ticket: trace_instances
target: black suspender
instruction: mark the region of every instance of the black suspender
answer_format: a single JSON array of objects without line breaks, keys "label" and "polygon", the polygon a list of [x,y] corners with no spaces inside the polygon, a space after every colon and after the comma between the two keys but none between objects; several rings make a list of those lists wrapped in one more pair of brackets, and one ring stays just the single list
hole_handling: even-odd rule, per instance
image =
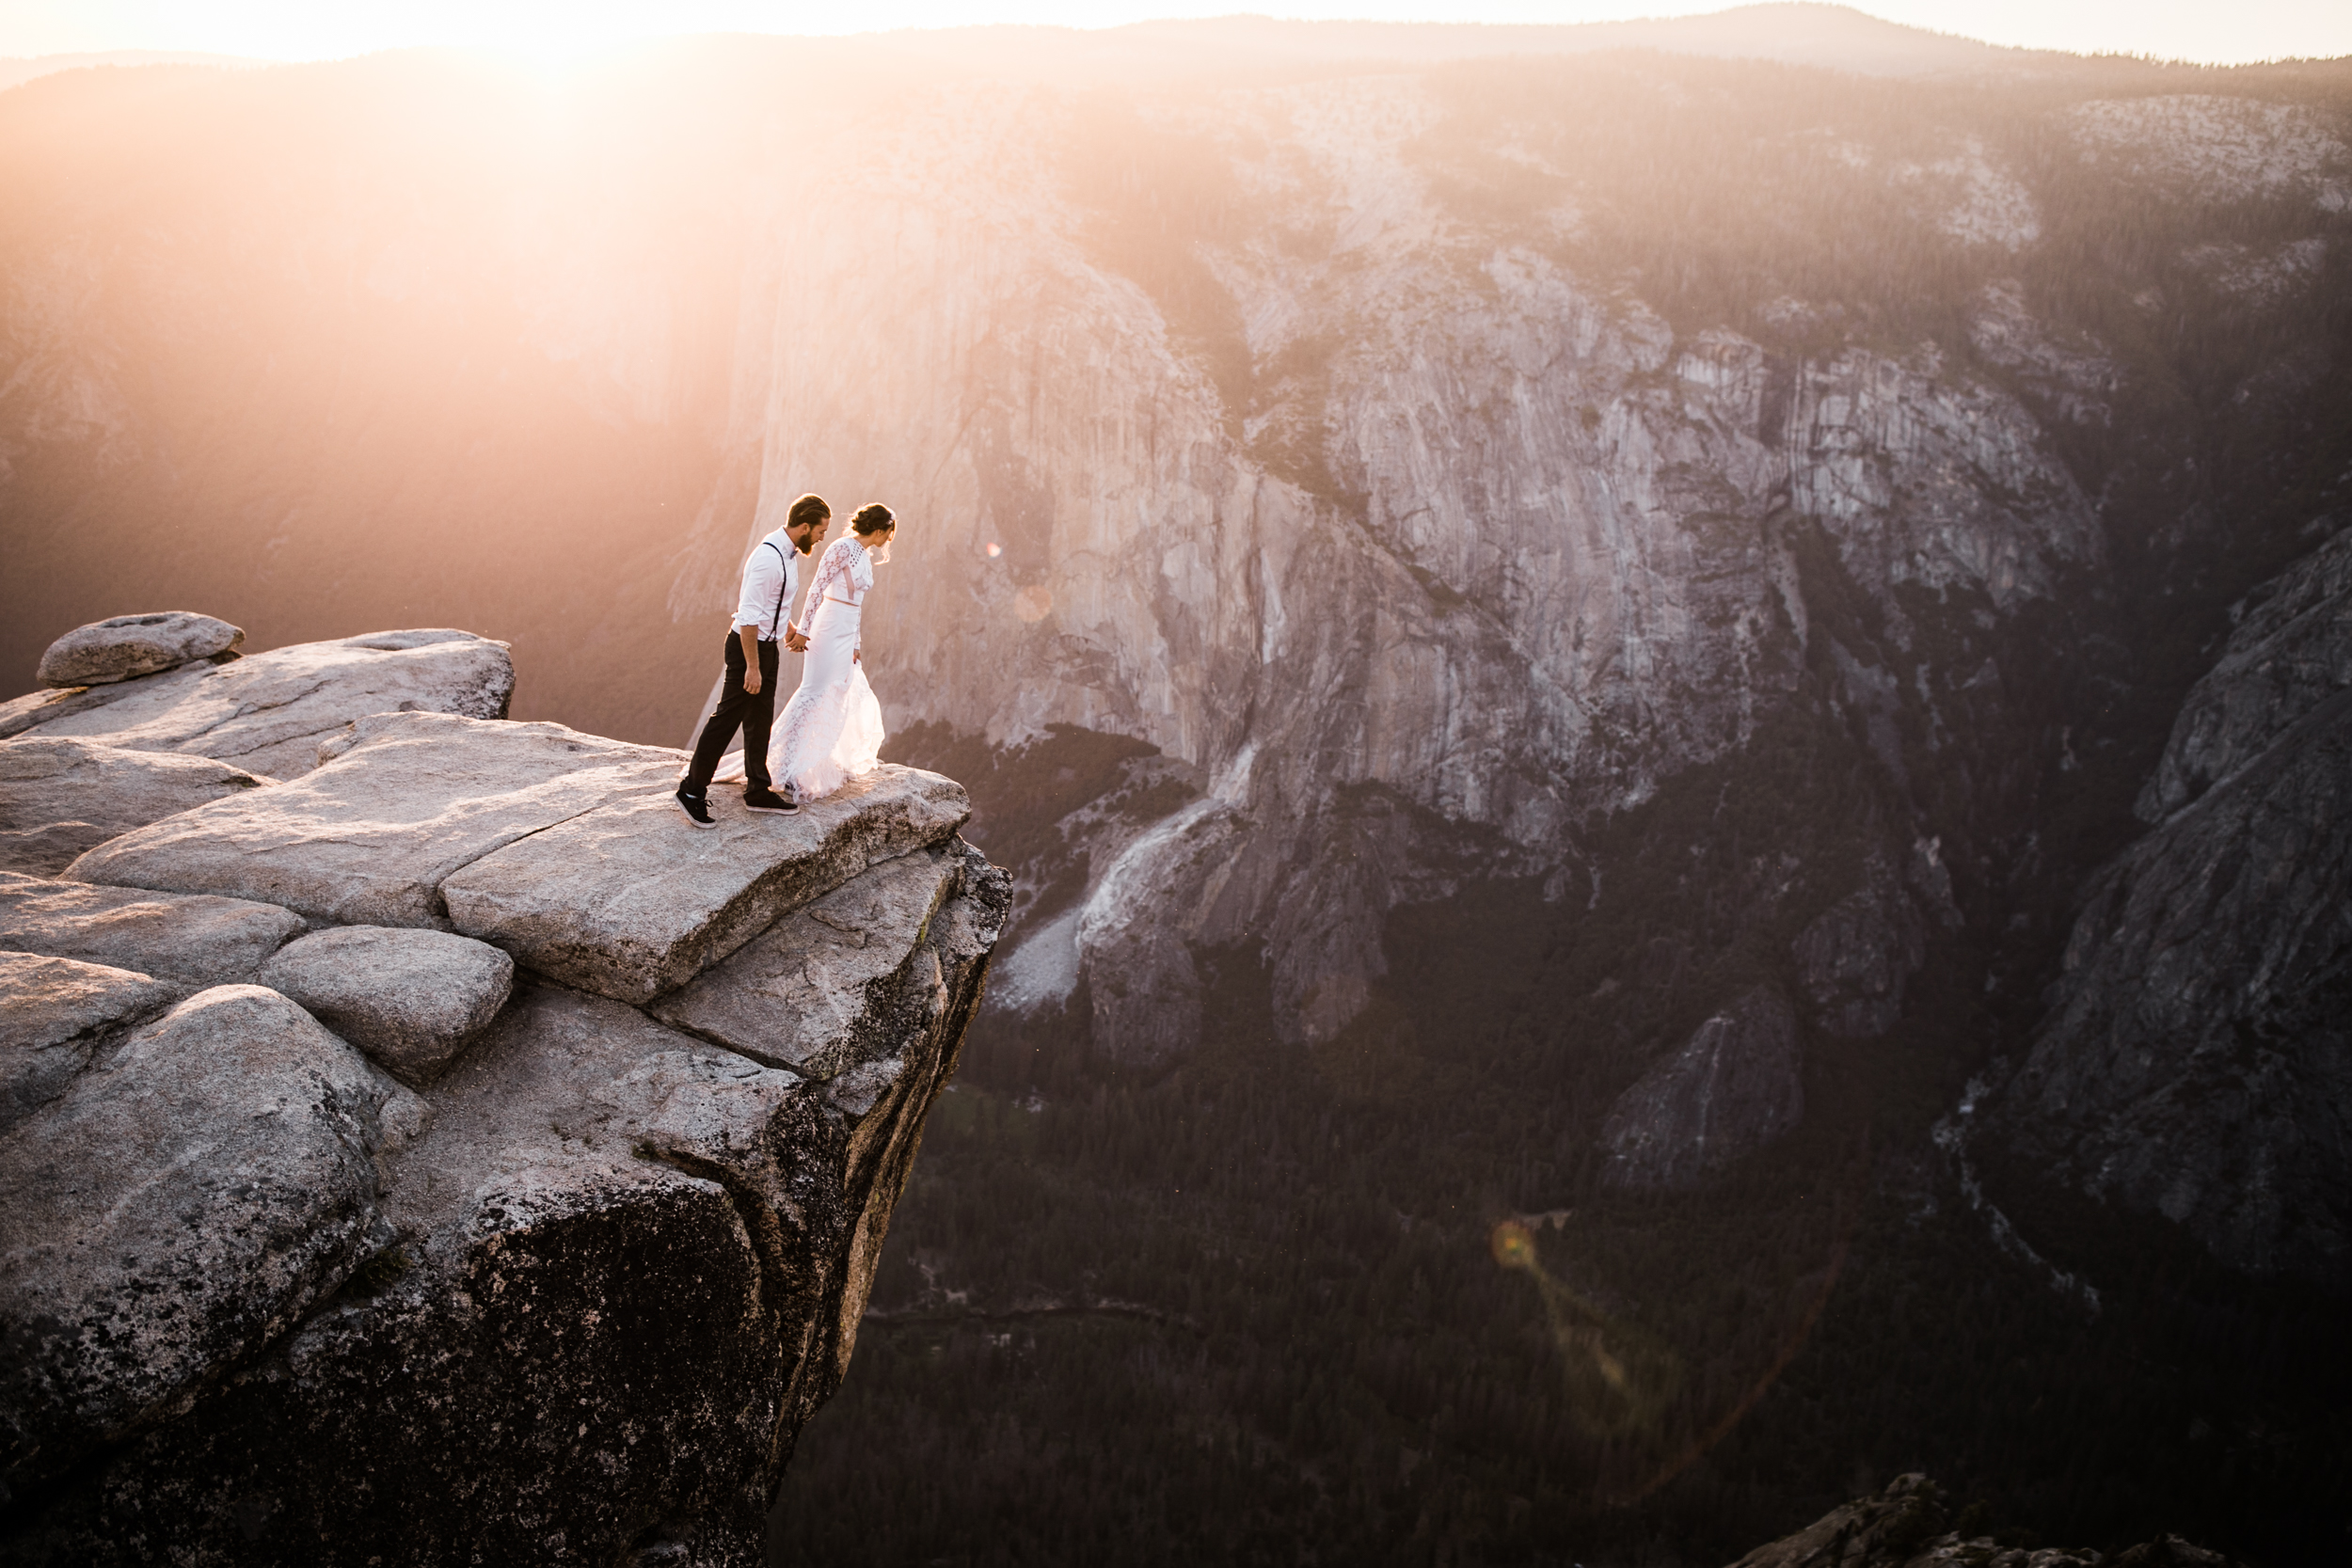
[{"label": "black suspender", "polygon": [[788,561],[771,540],[762,541],[769,548],[775,549],[784,570],[775,609],[771,615],[771,632],[767,641],[775,641],[783,605],[789,593],[790,585],[790,573]]}]

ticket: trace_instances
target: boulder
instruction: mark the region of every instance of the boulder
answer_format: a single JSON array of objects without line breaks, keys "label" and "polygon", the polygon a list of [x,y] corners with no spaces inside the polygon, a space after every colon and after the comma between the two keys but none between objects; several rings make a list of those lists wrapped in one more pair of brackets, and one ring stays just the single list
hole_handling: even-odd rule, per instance
[{"label": "boulder", "polygon": [[121,749],[61,736],[28,736],[0,744],[0,867],[46,876],[61,871],[84,851],[128,831],[215,800],[266,786],[276,780],[203,757]]},{"label": "boulder", "polygon": [[1777,990],[1757,986],[1705,1022],[1680,1049],[1654,1067],[1614,1102],[1605,1120],[1600,1140],[1611,1155],[1603,1175],[1617,1185],[1648,1188],[1689,1188],[1733,1161],[1772,1143],[1801,1122],[1804,1106],[1794,1014]]},{"label": "boulder", "polygon": [[867,875],[787,915],[742,947],[648,1008],[653,1016],[771,1065],[787,1067],[811,1078],[829,1079],[870,1053],[865,1046],[895,1026],[909,1005],[918,1013],[930,1003],[938,978],[935,963],[926,964],[923,942],[933,916],[958,884],[962,857],[938,847],[876,865]]},{"label": "boulder", "polygon": [[0,1481],[18,1494],[53,1479],[92,1449],[165,1416],[179,1399],[290,1327],[357,1266],[373,1220],[382,1110],[399,1090],[288,999],[256,986],[232,986],[199,992],[134,1037],[101,1069],[84,1074],[56,1101],[0,1137],[0,1333],[10,1352],[0,1370]]},{"label": "boulder", "polygon": [[683,984],[772,924],[782,912],[839,886],[872,864],[949,838],[970,815],[963,788],[938,774],[885,764],[787,817],[725,813],[715,831],[695,829],[677,812],[666,787],[588,811],[473,861],[439,884],[449,917],[457,929],[505,947],[529,968],[583,989],[639,1004]]},{"label": "boulder", "polygon": [[136,891],[43,879],[0,870],[0,949],[73,958],[199,984],[223,984],[248,981],[264,959],[305,928],[302,920],[283,908],[235,898]]},{"label": "boulder", "polygon": [[184,752],[232,762],[249,771],[285,779],[316,767],[320,742],[367,715],[409,710],[496,719],[506,715],[514,675],[505,644],[457,630],[427,629],[378,633],[337,641],[298,644],[246,657],[225,666],[183,668],[124,685],[120,695],[100,706],[33,705],[10,717],[34,720],[44,734],[89,739],[130,750]]},{"label": "boulder", "polygon": [[437,930],[351,927],[323,930],[290,942],[262,966],[257,981],[288,996],[402,1081],[413,1085],[428,1083],[495,1017],[512,991],[515,965],[506,953],[468,938]]},{"label": "boulder", "polygon": [[53,688],[85,687],[119,682],[232,653],[244,642],[244,630],[211,616],[183,610],[119,616],[78,627],[51,643],[40,660],[36,678]]},{"label": "boulder", "polygon": [[57,1096],[88,1064],[105,1036],[115,1029],[160,1013],[183,989],[143,974],[51,957],[0,951],[0,1134]]},{"label": "boulder", "polygon": [[[421,712],[378,714],[357,721],[353,747],[325,767],[273,789],[217,801],[119,837],[74,863],[70,875],[90,882],[267,900],[325,923],[447,928],[439,887],[445,878],[486,854],[617,800],[666,796],[684,767],[679,753],[608,740],[548,723],[504,723]],[[692,832],[680,817],[670,842]]]}]

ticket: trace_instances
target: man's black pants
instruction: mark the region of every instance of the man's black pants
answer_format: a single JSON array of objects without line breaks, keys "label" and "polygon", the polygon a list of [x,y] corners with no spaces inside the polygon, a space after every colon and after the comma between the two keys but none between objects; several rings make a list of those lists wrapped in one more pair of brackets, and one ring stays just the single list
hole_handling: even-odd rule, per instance
[{"label": "man's black pants", "polygon": [[722,696],[700,734],[685,783],[693,794],[705,792],[728,744],[739,725],[744,736],[744,768],[748,788],[773,788],[767,761],[773,718],[779,659],[779,643],[766,639],[757,642],[761,689],[755,695],[743,690],[746,664],[739,634],[731,627],[725,640],[725,678]]}]

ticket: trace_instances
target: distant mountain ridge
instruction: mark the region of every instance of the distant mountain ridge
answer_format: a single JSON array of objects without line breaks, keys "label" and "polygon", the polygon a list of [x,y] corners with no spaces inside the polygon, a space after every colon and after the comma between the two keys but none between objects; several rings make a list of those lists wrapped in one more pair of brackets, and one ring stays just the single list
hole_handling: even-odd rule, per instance
[{"label": "distant mountain ridge", "polygon": [[[2069,55],[2014,48],[1882,20],[1852,8],[1809,0],[1777,0],[1711,12],[1625,22],[1556,24],[1310,21],[1245,14],[1209,19],[1152,21],[1097,29],[1009,24],[816,36],[801,40],[824,45],[849,43],[918,61],[1049,78],[1069,72],[1162,75],[1220,71],[1252,73],[1389,62],[1417,68],[1438,61],[1509,55],[1569,55],[1625,49],[1812,65],[1872,75],[1928,76],[2008,68],[2038,59],[2063,60]],[[0,58],[0,90],[55,71],[103,66],[183,64],[250,69],[285,62],[247,56],[183,51],[128,50]],[[654,41],[649,47],[672,47],[691,41],[691,35]]]},{"label": "distant mountain ridge", "polygon": [[59,54],[36,56],[0,56],[0,91],[57,71],[112,66],[194,65],[233,69],[249,69],[279,63],[262,58],[203,52],[138,50]]}]

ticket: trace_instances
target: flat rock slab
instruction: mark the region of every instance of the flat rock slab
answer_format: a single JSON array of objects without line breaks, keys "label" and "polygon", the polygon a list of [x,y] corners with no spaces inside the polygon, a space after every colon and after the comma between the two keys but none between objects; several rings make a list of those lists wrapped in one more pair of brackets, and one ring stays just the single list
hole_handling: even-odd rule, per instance
[{"label": "flat rock slab", "polygon": [[82,852],[121,833],[218,799],[268,786],[276,779],[204,757],[128,750],[69,737],[35,735],[0,743],[0,866],[43,875],[61,870]]},{"label": "flat rock slab", "polygon": [[495,942],[535,972],[600,994],[640,1004],[685,983],[766,928],[787,911],[834,889],[869,867],[950,837],[970,814],[962,786],[941,775],[886,764],[792,816],[726,815],[715,829],[696,829],[678,813],[666,789],[586,812],[476,860],[439,884],[450,920],[459,931]]},{"label": "flat rock slab", "polygon": [[[626,1005],[552,986],[526,985],[482,1041],[424,1094],[433,1110],[429,1131],[392,1161],[385,1212],[390,1223],[433,1249],[469,1251],[486,1228],[501,1228],[499,1212],[548,1203],[583,1171],[602,1180],[639,1164],[652,1129],[674,1120],[666,1106],[680,1086],[697,1105],[714,1094],[736,1105],[697,1136],[663,1133],[660,1150],[681,1158],[698,1174],[757,1158],[769,1127],[787,1101],[809,1091],[802,1079],[658,1024]],[[769,1202],[789,1202],[781,1174],[772,1172]]]},{"label": "flat rock slab", "polygon": [[101,1040],[110,1031],[161,1013],[183,989],[146,974],[66,958],[0,951],[0,1133],[60,1094],[89,1063]]},{"label": "flat rock slab", "polygon": [[647,1008],[655,1017],[724,1043],[755,1059],[828,1080],[864,1058],[886,1056],[898,1044],[897,1014],[912,987],[928,990],[930,975],[914,973],[932,917],[957,886],[962,857],[930,847],[873,867],[866,875],[781,919],[728,957]]},{"label": "flat rock slab", "polygon": [[276,649],[215,668],[183,669],[135,683],[103,706],[53,715],[39,725],[44,735],[78,736],[131,750],[175,752],[230,761],[250,771],[286,779],[316,767],[320,743],[360,717],[406,709],[495,720],[504,716],[513,688],[512,665],[504,644],[454,629],[388,632]]},{"label": "flat rock slab", "polygon": [[324,930],[290,942],[262,966],[257,981],[292,998],[377,1063],[412,1086],[429,1083],[494,1019],[512,990],[516,965],[505,953],[473,939],[437,930],[347,926]]},{"label": "flat rock slab", "polygon": [[491,722],[437,713],[385,713],[360,719],[350,750],[323,768],[273,788],[216,801],[119,837],[76,861],[70,875],[95,883],[260,899],[334,924],[446,928],[440,886],[451,874],[491,852],[612,801],[667,793],[683,768],[680,753],[591,736],[557,724]]},{"label": "flat rock slab", "polygon": [[196,668],[129,682],[83,688],[38,690],[0,703],[0,739],[15,736],[54,721],[100,708],[151,689],[164,682],[179,686],[199,678],[210,671]]},{"label": "flat rock slab", "polygon": [[0,949],[73,958],[199,984],[224,984],[249,980],[264,960],[305,928],[302,919],[283,908],[234,898],[137,891],[0,872]]},{"label": "flat rock slab", "polygon": [[118,682],[160,672],[236,650],[244,642],[244,630],[218,619],[190,611],[177,610],[121,616],[80,626],[54,641],[44,653],[36,677],[50,687],[81,687]]},{"label": "flat rock slab", "polygon": [[0,1327],[11,1353],[0,1370],[0,1480],[20,1493],[166,1407],[207,1374],[286,1329],[350,1273],[373,1222],[380,1112],[396,1088],[292,1001],[256,986],[211,989],[188,999],[72,1085],[63,1097],[0,1137]]}]

